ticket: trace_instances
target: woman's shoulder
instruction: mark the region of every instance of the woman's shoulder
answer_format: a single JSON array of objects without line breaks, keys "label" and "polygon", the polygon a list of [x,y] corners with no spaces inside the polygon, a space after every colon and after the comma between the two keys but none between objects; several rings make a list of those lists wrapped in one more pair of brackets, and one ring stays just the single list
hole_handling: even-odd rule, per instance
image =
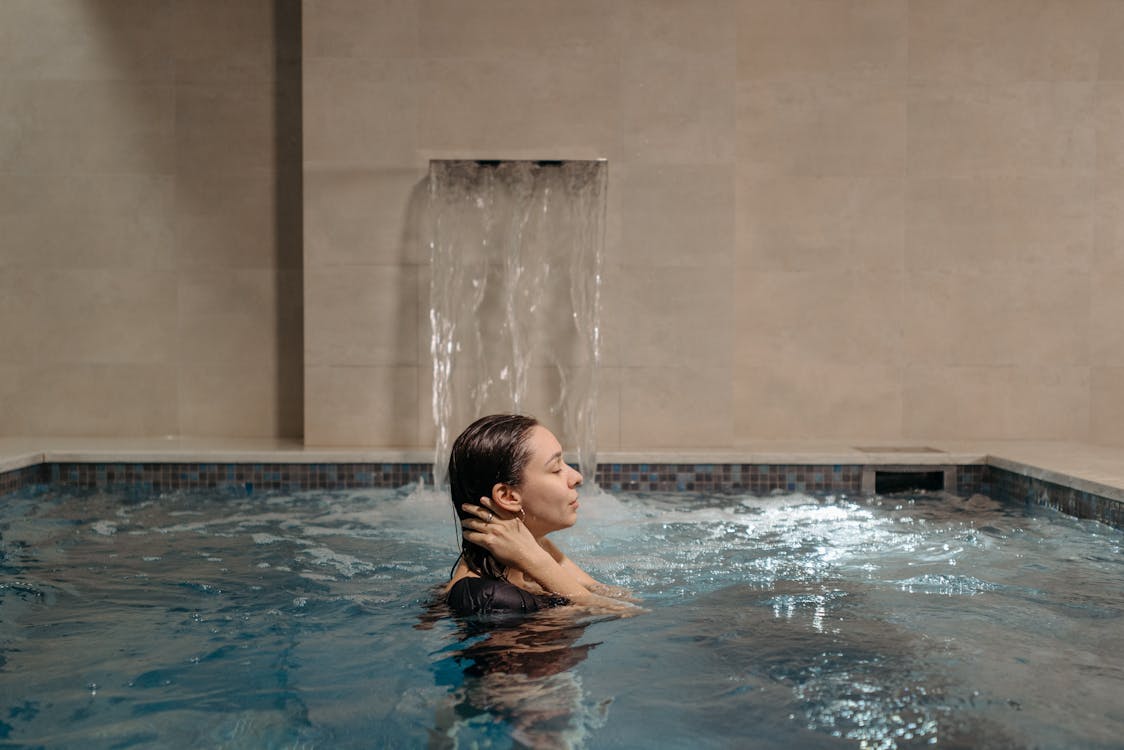
[{"label": "woman's shoulder", "polygon": [[531,593],[503,580],[470,576],[464,576],[453,580],[447,591],[446,598],[448,606],[455,614],[462,615],[505,613],[527,613],[570,603],[563,597]]}]

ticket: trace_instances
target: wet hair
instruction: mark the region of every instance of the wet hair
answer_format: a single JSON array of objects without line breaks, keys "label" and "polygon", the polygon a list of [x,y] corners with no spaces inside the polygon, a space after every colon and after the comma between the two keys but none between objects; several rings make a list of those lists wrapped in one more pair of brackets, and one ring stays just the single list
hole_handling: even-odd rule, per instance
[{"label": "wet hair", "polygon": [[[494,486],[500,482],[516,488],[522,483],[524,469],[531,457],[529,441],[533,428],[539,424],[533,417],[511,414],[499,414],[483,417],[475,421],[458,436],[452,447],[448,468],[451,501],[460,521],[471,516],[460,508],[465,503],[479,505],[481,497],[491,497]],[[485,578],[506,580],[506,567],[482,547],[466,540],[462,537],[462,558],[471,572]]]}]

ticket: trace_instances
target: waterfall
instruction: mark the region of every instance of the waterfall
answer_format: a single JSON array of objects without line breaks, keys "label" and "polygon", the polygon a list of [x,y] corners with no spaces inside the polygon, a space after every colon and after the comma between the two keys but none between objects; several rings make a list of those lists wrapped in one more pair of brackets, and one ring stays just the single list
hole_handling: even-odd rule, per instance
[{"label": "waterfall", "polygon": [[608,166],[602,161],[533,162],[529,161],[483,162],[462,160],[429,162],[431,288],[430,318],[433,368],[433,413],[437,432],[434,467],[435,485],[441,487],[447,479],[447,458],[455,435],[475,418],[491,412],[531,413],[554,431],[567,450],[575,452],[580,469],[591,485],[596,467],[596,381],[600,355],[600,286]]}]

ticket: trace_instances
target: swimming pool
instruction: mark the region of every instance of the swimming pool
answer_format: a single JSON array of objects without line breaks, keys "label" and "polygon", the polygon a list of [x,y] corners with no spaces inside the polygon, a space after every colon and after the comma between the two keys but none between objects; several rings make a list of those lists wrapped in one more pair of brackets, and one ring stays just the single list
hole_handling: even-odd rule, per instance
[{"label": "swimming pool", "polygon": [[1124,725],[1124,571],[1121,530],[1044,510],[937,494],[880,498],[662,494],[585,496],[579,527],[558,536],[561,545],[604,581],[633,588],[647,611],[629,619],[555,611],[528,621],[481,626],[452,620],[430,605],[434,583],[444,578],[455,557],[452,515],[444,495],[405,489],[261,494],[175,492],[161,496],[30,490],[5,498],[0,524],[0,746],[103,747],[670,747],[1119,747]]}]

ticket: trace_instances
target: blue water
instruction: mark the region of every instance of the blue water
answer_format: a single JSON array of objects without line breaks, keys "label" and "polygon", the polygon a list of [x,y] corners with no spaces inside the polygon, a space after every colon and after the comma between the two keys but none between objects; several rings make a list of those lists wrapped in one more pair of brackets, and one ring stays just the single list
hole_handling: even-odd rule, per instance
[{"label": "blue water", "polygon": [[252,496],[173,494],[155,498],[56,493],[8,496],[0,507],[0,747],[347,747],[789,748],[800,747],[1121,747],[1124,734],[1124,533],[1039,508],[1005,507],[981,497],[812,498],[808,497],[586,496],[578,527],[557,536],[559,544],[603,581],[633,589],[645,611],[630,618],[562,609],[520,622],[481,624],[451,620],[433,602],[433,585],[445,578],[455,556],[452,517],[444,496],[405,490]]}]

